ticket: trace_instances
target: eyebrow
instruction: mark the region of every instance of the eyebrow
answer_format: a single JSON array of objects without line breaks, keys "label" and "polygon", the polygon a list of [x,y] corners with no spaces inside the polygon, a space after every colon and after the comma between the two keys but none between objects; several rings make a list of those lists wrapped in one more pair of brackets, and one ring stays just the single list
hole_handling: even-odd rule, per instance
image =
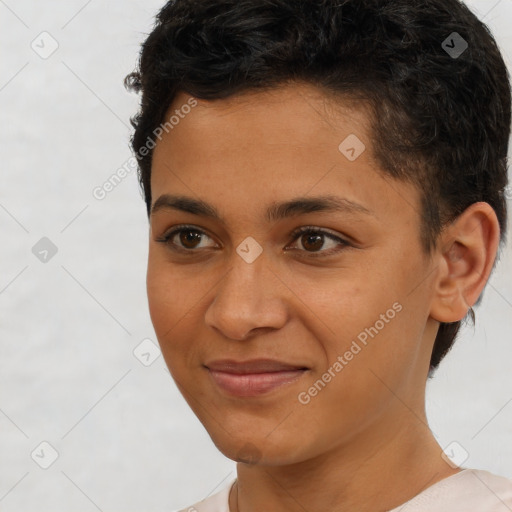
[{"label": "eyebrow", "polygon": [[[327,195],[322,196],[310,197],[299,197],[280,203],[275,202],[270,205],[266,212],[266,220],[270,222],[291,217],[314,212],[338,212],[352,214],[357,214],[357,213],[374,216],[375,214],[362,205],[342,197]],[[151,209],[151,216],[157,212],[163,210],[177,210],[225,222],[222,217],[214,206],[202,200],[180,195],[163,194],[156,200]]]}]

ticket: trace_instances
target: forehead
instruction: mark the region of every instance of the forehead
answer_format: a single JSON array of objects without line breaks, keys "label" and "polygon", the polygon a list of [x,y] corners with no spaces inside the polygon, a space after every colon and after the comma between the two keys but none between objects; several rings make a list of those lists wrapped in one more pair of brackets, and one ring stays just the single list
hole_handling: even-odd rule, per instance
[{"label": "forehead", "polygon": [[[184,92],[177,94],[166,115],[166,120],[174,116],[172,129],[166,130],[154,150],[151,181],[153,204],[162,193],[180,193],[205,198],[211,203],[233,206],[256,214],[255,203],[263,203],[260,209],[286,196],[291,197],[336,193],[349,200],[362,204],[370,210],[374,204],[385,210],[400,197],[385,188],[387,183],[373,155],[370,117],[366,106],[346,98],[334,97],[309,84],[289,84],[264,91],[252,91],[224,99],[212,100],[197,99]],[[415,191],[409,188],[401,194],[409,196],[407,203],[414,202]],[[398,188],[409,185],[397,183]]]},{"label": "forehead", "polygon": [[[153,172],[160,166],[189,167],[206,158],[208,162],[201,162],[201,169],[212,171],[216,166],[230,165],[230,175],[234,175],[241,169],[231,166],[237,161],[242,164],[246,159],[245,168],[262,173],[264,163],[266,168],[271,167],[274,175],[286,163],[286,167],[295,167],[297,171],[295,178],[299,179],[300,168],[307,164],[310,168],[327,167],[328,162],[355,168],[359,165],[354,160],[361,153],[366,166],[378,167],[373,160],[368,115],[363,105],[358,105],[347,99],[333,98],[314,86],[300,82],[282,85],[269,90],[251,90],[238,95],[222,99],[206,100],[195,98],[182,91],[176,95],[164,118],[165,128],[153,154]],[[339,145],[348,138],[350,144]]]},{"label": "forehead", "polygon": [[[350,129],[369,141],[370,123],[370,110],[365,102],[353,100],[349,95],[335,94],[303,82],[292,82],[268,89],[243,91],[242,93],[222,99],[206,100],[195,98],[183,91],[178,92],[168,110],[166,119],[178,112],[190,101],[194,101],[196,105],[191,113],[196,124],[194,129],[207,128],[228,128],[235,123],[241,139],[251,133],[262,138],[265,133],[269,142],[307,142],[316,132],[335,127],[339,129]],[[288,128],[284,133],[279,130],[284,127]],[[237,128],[246,128],[242,133]]]}]

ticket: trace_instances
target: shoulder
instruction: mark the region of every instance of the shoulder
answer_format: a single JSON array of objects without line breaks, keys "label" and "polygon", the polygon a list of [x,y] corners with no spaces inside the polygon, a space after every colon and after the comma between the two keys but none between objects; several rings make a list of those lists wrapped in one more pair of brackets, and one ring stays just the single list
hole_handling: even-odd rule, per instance
[{"label": "shoulder", "polygon": [[467,472],[467,483],[462,482],[461,488],[468,496],[467,500],[468,506],[471,502],[474,506],[475,501],[471,501],[472,496],[480,508],[482,508],[482,512],[509,512],[512,508],[512,479],[504,476],[494,474],[484,470],[472,469]]},{"label": "shoulder", "polygon": [[431,512],[466,512],[470,510],[478,510],[478,512],[510,512],[512,508],[512,479],[483,470],[466,468],[460,472],[442,480],[429,487],[405,504],[392,511],[399,510],[406,505],[407,512],[424,511],[426,506]]},{"label": "shoulder", "polygon": [[237,478],[233,478],[230,482],[223,487],[220,491],[188,507],[183,508],[175,512],[229,512],[229,494],[232,486]]}]

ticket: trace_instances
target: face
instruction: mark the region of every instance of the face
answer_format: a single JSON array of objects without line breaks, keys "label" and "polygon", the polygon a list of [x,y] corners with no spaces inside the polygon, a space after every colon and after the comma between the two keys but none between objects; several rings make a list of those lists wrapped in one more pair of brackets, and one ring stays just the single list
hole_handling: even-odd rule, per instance
[{"label": "face", "polygon": [[419,193],[413,186],[384,176],[373,156],[368,115],[364,109],[339,99],[335,102],[313,86],[296,84],[221,100],[197,100],[182,92],[175,98],[166,118],[174,113],[179,119],[158,142],[153,155],[151,186],[154,210],[151,215],[147,285],[150,313],[165,361],[181,392],[220,450],[229,458],[274,465],[304,461],[348,444],[364,429],[382,434],[402,421],[403,403],[423,409],[423,393],[435,329],[429,315],[432,292],[431,263],[421,248]]}]

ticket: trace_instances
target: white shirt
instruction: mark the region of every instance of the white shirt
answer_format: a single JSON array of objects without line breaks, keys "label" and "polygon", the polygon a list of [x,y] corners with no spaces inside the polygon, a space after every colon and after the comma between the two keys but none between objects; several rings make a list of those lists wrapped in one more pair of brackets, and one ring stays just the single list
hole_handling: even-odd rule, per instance
[{"label": "white shirt", "polygon": [[[512,479],[496,475],[484,470],[465,468],[460,472],[445,478],[433,484],[408,501],[388,512],[512,512]],[[231,488],[237,478],[234,478],[219,492],[193,505],[177,512],[230,512],[228,499]]]}]

